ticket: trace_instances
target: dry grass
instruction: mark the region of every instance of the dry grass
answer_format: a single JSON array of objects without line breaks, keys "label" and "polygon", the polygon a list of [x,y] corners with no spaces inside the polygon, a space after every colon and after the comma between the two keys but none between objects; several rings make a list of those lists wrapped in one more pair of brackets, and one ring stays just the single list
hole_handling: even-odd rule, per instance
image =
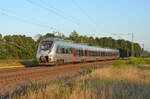
[{"label": "dry grass", "polygon": [[37,60],[0,60],[0,68],[3,68],[7,67],[5,68],[10,67],[16,67],[14,66],[23,67],[27,67],[40,65],[35,61]]},{"label": "dry grass", "polygon": [[[26,89],[23,94],[18,94],[20,95],[13,96],[13,98],[30,99],[149,99],[150,95],[150,70],[146,68],[149,68],[150,68],[150,66],[145,66],[147,67],[142,69],[137,66],[125,66],[120,68],[116,68],[112,66],[112,67],[105,68],[96,70],[89,74],[78,78],[70,78],[68,77],[62,78],[56,81],[54,81],[44,87],[38,87],[40,88],[35,87],[35,85]],[[37,86],[39,86],[38,83]]]}]

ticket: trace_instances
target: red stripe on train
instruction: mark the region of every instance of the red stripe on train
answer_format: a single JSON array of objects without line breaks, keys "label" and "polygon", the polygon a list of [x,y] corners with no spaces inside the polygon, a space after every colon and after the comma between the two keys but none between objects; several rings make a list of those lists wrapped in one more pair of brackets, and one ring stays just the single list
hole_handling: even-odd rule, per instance
[{"label": "red stripe on train", "polygon": [[105,50],[104,54],[105,52],[104,59],[105,60],[107,60],[107,52]]},{"label": "red stripe on train", "polygon": [[102,54],[100,50],[100,53],[99,60],[103,59],[102,58]]},{"label": "red stripe on train", "polygon": [[114,54],[112,51],[112,60],[114,57],[113,53]]},{"label": "red stripe on train", "polygon": [[75,47],[71,47],[73,48],[73,56],[72,61],[75,62],[76,60],[75,53],[76,55],[75,51]]},{"label": "red stripe on train", "polygon": [[88,62],[89,58],[89,51],[87,47],[87,57],[86,59]]}]

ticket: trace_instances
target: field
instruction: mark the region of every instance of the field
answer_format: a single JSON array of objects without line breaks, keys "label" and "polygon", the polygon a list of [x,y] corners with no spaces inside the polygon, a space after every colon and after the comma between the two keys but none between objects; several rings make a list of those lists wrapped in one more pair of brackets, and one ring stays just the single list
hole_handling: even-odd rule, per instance
[{"label": "field", "polygon": [[13,98],[24,99],[149,99],[150,95],[150,70],[149,59],[143,59],[139,58],[137,59],[132,59],[125,61],[118,61],[113,63],[113,65],[108,67],[95,70],[91,69],[93,68],[88,68],[85,73],[77,77],[72,78],[72,77],[67,76],[65,77],[61,77],[58,79],[45,84],[41,83],[35,83],[30,85],[15,93],[11,96],[9,96]]}]

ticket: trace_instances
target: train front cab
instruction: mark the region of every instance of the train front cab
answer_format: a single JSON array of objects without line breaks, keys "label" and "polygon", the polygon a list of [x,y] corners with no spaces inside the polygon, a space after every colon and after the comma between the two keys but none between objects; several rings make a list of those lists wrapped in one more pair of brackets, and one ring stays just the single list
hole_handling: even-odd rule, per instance
[{"label": "train front cab", "polygon": [[52,61],[52,55],[51,57],[53,47],[54,45],[54,41],[50,40],[43,40],[42,42],[41,40],[39,47],[38,46],[37,58],[40,64],[41,63],[47,63],[51,61]]}]

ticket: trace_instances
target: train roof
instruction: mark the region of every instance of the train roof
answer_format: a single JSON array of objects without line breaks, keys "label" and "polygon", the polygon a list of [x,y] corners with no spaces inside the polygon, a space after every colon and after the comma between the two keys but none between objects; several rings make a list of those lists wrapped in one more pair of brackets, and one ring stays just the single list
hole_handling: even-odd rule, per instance
[{"label": "train roof", "polygon": [[57,38],[47,38],[41,41],[43,41],[51,40],[52,41],[56,41],[60,43],[61,44],[67,45],[66,44],[70,43],[70,46],[75,46],[81,48],[81,47],[85,48],[83,47],[88,48],[92,49],[90,50],[95,50],[95,48],[98,49],[105,51],[107,50],[108,51],[119,51],[116,49],[105,48],[98,46],[90,46],[84,43],[81,43],[77,44],[79,43],[74,43],[74,42],[70,40],[66,40]]}]

